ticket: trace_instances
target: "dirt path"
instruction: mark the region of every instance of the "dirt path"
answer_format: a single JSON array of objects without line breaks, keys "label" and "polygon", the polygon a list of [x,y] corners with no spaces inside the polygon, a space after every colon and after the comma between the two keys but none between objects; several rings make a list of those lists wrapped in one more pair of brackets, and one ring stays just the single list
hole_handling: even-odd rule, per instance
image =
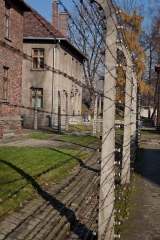
[{"label": "dirt path", "polygon": [[142,164],[139,171],[135,175],[134,189],[133,193],[131,197],[131,204],[130,215],[128,220],[126,220],[124,228],[124,232],[121,237],[122,240],[160,240],[160,142],[159,144],[160,138],[159,134],[155,139],[155,135],[145,137],[145,141],[142,145],[143,150],[142,151]]}]

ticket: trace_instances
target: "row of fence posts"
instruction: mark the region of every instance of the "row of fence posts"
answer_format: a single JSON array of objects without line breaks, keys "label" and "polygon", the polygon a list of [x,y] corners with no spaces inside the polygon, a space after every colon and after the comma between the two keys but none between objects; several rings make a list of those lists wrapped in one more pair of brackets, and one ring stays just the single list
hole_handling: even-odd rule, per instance
[{"label": "row of fence posts", "polygon": [[[120,236],[114,233],[115,215],[115,192],[115,150],[115,116],[116,90],[117,64],[117,49],[119,49],[124,55],[127,61],[126,72],[125,98],[124,117],[124,131],[123,135],[122,158],[121,183],[122,185],[130,183],[130,171],[131,161],[134,162],[136,155],[136,149],[140,143],[140,98],[139,89],[135,75],[133,71],[132,60],[131,55],[124,45],[117,43],[117,39],[118,33],[117,29],[118,25],[117,20],[117,12],[111,1],[95,0],[105,12],[107,23],[106,49],[105,54],[105,73],[104,82],[103,105],[103,116],[102,123],[103,121],[102,138],[101,161],[100,188],[99,197],[98,240],[112,240],[116,238],[120,238]],[[95,94],[94,118],[93,121],[93,133],[95,134],[101,131],[101,94]],[[60,121],[58,121],[58,126],[60,125]],[[66,125],[68,126],[68,121],[66,121]],[[60,132],[60,127],[58,127],[58,131]]]},{"label": "row of fence posts", "polygon": [[[115,215],[115,206],[114,202],[115,196],[114,190],[115,186],[115,117],[116,90],[117,64],[117,49],[122,51],[127,61],[126,72],[125,100],[124,115],[124,131],[123,135],[122,158],[121,184],[130,184],[130,169],[131,161],[134,162],[136,155],[136,150],[140,142],[140,98],[139,89],[135,75],[133,71],[132,58],[126,47],[121,44],[117,43],[117,39],[118,33],[117,29],[118,25],[117,20],[117,13],[115,8],[110,0],[105,1],[101,0],[93,0],[90,2],[97,2],[104,11],[106,16],[107,22],[106,48],[105,55],[105,73],[104,82],[103,105],[103,116],[102,123],[103,121],[102,138],[101,161],[100,188],[99,199],[98,240],[112,240],[116,238],[120,238],[120,236],[114,233]],[[95,94],[94,118],[93,121],[93,133],[95,134],[101,131],[101,95]],[[60,119],[57,124],[60,125]],[[66,125],[68,126],[68,121],[66,121]],[[60,133],[60,127],[58,127],[59,131]]]},{"label": "row of fence posts", "polygon": [[94,111],[93,126],[93,134],[96,134],[98,131],[98,134],[101,130],[101,117],[102,109],[101,111],[102,107],[102,98],[100,94],[98,95],[96,92],[95,95],[94,107]]},{"label": "row of fence posts", "polygon": [[[118,25],[117,18],[117,11],[111,1],[95,0],[93,1],[97,3],[105,13],[107,21],[106,49],[105,54],[105,71],[104,84],[103,107],[103,120],[102,139],[101,162],[100,187],[99,198],[99,213],[98,240],[112,240],[116,238],[120,238],[120,235],[116,235],[114,231],[115,217],[115,206],[114,202],[115,196],[114,190],[115,186],[115,121],[116,85],[117,69],[116,71],[117,61],[117,49],[122,51],[127,61],[126,72],[125,98],[124,117],[124,131],[123,135],[122,158],[121,184],[130,184],[130,171],[131,161],[135,161],[137,146],[141,143],[139,142],[140,136],[140,101],[139,88],[137,84],[137,80],[133,71],[132,56],[123,44],[117,44],[117,39],[118,33],[117,29]],[[95,101],[93,125],[93,134],[100,130],[100,110],[98,112],[98,122],[97,119],[97,93],[95,96]],[[101,102],[99,97],[99,110],[100,108]]]},{"label": "row of fence posts", "polygon": [[[117,42],[118,30],[117,32],[118,25],[117,16],[117,12],[111,0],[104,1],[102,0],[91,0],[91,3],[96,2],[104,12],[106,16],[107,32],[106,39],[105,64],[104,90],[103,97],[103,111],[101,111],[101,100],[102,98],[100,94],[95,94],[95,100],[93,124],[93,133],[95,134],[101,131],[101,112],[103,112],[102,122],[103,126],[102,131],[101,166],[100,182],[99,201],[98,235],[98,240],[112,240],[116,238],[120,238],[120,235],[116,235],[114,231],[115,219],[115,154],[115,116],[116,90],[117,64],[117,49],[119,49],[124,55],[127,61],[126,72],[125,98],[124,115],[124,131],[123,135],[122,158],[121,181],[122,185],[130,183],[130,170],[131,162],[134,162],[136,157],[136,150],[140,143],[140,100],[139,87],[133,69],[132,59],[131,55],[125,46]],[[68,121],[66,121],[66,125],[68,126]],[[58,121],[58,125],[60,125],[60,121]],[[60,133],[60,127],[58,127],[59,131]]]}]

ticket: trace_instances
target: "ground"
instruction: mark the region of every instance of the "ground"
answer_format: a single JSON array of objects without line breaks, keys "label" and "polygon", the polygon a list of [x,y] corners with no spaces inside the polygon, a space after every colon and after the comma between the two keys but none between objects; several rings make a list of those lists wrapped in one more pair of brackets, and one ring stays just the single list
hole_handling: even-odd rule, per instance
[{"label": "ground", "polygon": [[121,240],[160,240],[160,179],[160,135],[147,135],[142,137],[142,142],[140,152],[141,157],[140,158],[140,163],[135,173],[132,192],[130,201],[129,214],[128,220],[126,220],[124,225],[123,232],[121,236]]},{"label": "ground", "polygon": [[[151,133],[151,134],[142,135],[142,140],[140,150],[138,156],[138,161],[136,164],[137,166],[134,175],[134,180],[131,185],[131,195],[129,207],[129,214],[126,218],[123,225],[121,237],[121,240],[160,240],[160,177],[160,135]],[[46,144],[44,140],[34,140],[27,142],[27,146],[29,144],[33,146],[40,146]],[[19,144],[23,145],[23,141],[22,140],[10,143],[6,145],[14,144],[19,146]],[[47,147],[55,147],[56,141],[53,145],[52,141],[47,141]],[[70,234],[68,239],[77,239],[78,237],[76,232],[76,238],[71,238]],[[40,240],[44,239],[40,235]],[[5,225],[5,230],[7,229]],[[36,230],[34,226],[34,231]],[[13,239],[18,239],[17,237]],[[53,219],[53,216],[50,217]],[[0,144],[3,145],[3,143]]]}]

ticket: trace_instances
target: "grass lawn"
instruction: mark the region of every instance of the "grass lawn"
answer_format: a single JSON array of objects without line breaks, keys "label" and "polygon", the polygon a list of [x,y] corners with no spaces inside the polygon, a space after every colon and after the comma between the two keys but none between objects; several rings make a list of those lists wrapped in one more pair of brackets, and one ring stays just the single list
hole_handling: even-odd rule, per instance
[{"label": "grass lawn", "polygon": [[44,148],[15,147],[7,147],[0,147],[0,220],[2,219],[9,213],[20,207],[29,199],[36,193],[36,186],[43,186],[52,184],[61,179],[65,177],[72,169],[79,164],[89,156],[89,152],[79,152],[78,150],[62,149],[55,149],[55,150]]},{"label": "grass lawn", "polygon": [[[89,145],[90,144],[100,144],[101,142],[102,141],[98,138],[94,136],[80,136],[66,135],[62,136],[64,135],[59,136],[57,135],[58,136],[54,137],[55,140],[67,142],[78,144],[85,146]],[[52,135],[52,134],[36,133],[32,133],[34,134],[30,134],[29,133],[28,138],[41,139],[48,139],[53,136]]]},{"label": "grass lawn", "polygon": [[49,139],[52,135],[52,134],[38,133],[32,133],[28,135],[28,138],[41,139]]},{"label": "grass lawn", "polygon": [[69,125],[69,132],[74,132],[89,131],[93,131],[93,124],[87,123],[83,124],[81,124]]},{"label": "grass lawn", "polygon": [[[101,144],[102,142],[103,141],[99,138],[95,136],[82,136],[66,135],[62,136],[64,135],[58,136],[58,134],[55,138],[55,140],[59,141],[66,142],[74,143],[78,145],[78,144],[82,146],[87,146],[91,144],[97,145],[97,146]],[[46,139],[51,137],[52,135],[50,134],[38,133],[34,133],[27,136],[30,138],[41,139]],[[122,139],[119,138],[121,137],[116,137],[116,145],[121,145],[122,143]],[[117,131],[116,129],[116,134],[122,134],[123,136],[123,130],[119,129]]]},{"label": "grass lawn", "polygon": [[142,128],[141,130],[141,134],[151,135],[149,134],[158,135],[159,135],[159,131],[157,131],[153,129],[154,130],[146,130]]},{"label": "grass lawn", "polygon": [[74,143],[79,144],[85,146],[86,146],[90,144],[100,144],[101,142],[102,141],[98,138],[93,136],[71,136],[67,135],[69,136],[59,136],[55,139],[61,141]]}]

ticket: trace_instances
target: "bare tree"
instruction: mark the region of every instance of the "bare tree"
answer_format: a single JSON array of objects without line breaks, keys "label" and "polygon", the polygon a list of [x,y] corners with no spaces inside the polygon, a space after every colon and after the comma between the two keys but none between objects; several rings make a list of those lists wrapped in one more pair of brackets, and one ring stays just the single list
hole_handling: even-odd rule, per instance
[{"label": "bare tree", "polygon": [[88,61],[85,62],[84,67],[84,82],[89,93],[90,97],[90,110],[93,110],[94,105],[95,91],[102,91],[103,87],[104,65],[103,61],[104,55],[105,44],[104,37],[105,36],[103,26],[102,13],[98,11],[97,4],[94,4],[90,7],[87,0],[83,0],[83,4],[78,1],[74,0],[74,6],[71,13],[71,17],[69,21],[68,32],[68,37],[75,46],[86,55],[88,56]]},{"label": "bare tree", "polygon": [[[160,58],[160,43],[159,45],[160,39],[160,31],[159,33],[160,26],[160,19],[159,14],[156,14],[160,11],[158,9],[157,12],[154,13],[154,16],[152,20],[152,23],[145,33],[144,31],[141,37],[141,43],[147,54],[148,58],[146,62],[147,70],[144,75],[144,81],[148,83],[153,92],[153,94],[148,93],[147,95],[142,97],[143,102],[147,104],[148,106],[148,118],[153,118],[154,113],[155,114],[158,94],[157,83],[158,85],[157,79],[158,81],[155,71],[155,66],[158,62],[158,58]],[[150,106],[154,107],[154,110],[152,115],[151,117],[150,110]],[[147,102],[146,103],[145,98],[147,98]]]},{"label": "bare tree", "polygon": [[[141,93],[141,104],[148,105],[148,118],[152,118],[156,110],[157,97],[157,77],[155,71],[155,66],[158,62],[158,54],[159,56],[159,61],[160,59],[160,48],[159,44],[160,40],[160,13],[160,5],[159,1],[154,0],[156,1],[146,0],[145,2],[141,1],[133,0],[115,0],[116,4],[120,6],[123,10],[124,12],[129,13],[130,16],[134,9],[136,9],[140,16],[144,15],[144,19],[142,27],[143,27],[143,30],[139,38],[140,44],[146,53],[147,57],[148,57],[145,61],[146,69],[143,73],[142,78],[145,83],[145,84],[149,86],[149,91],[145,91]],[[151,106],[155,108],[151,117],[150,109]]]},{"label": "bare tree", "polygon": [[145,14],[145,8],[146,2],[147,0],[145,2],[141,1],[133,0],[115,0],[116,5],[122,8],[124,12],[125,12],[131,15],[134,9],[137,9],[138,13],[138,14],[143,15]]}]

